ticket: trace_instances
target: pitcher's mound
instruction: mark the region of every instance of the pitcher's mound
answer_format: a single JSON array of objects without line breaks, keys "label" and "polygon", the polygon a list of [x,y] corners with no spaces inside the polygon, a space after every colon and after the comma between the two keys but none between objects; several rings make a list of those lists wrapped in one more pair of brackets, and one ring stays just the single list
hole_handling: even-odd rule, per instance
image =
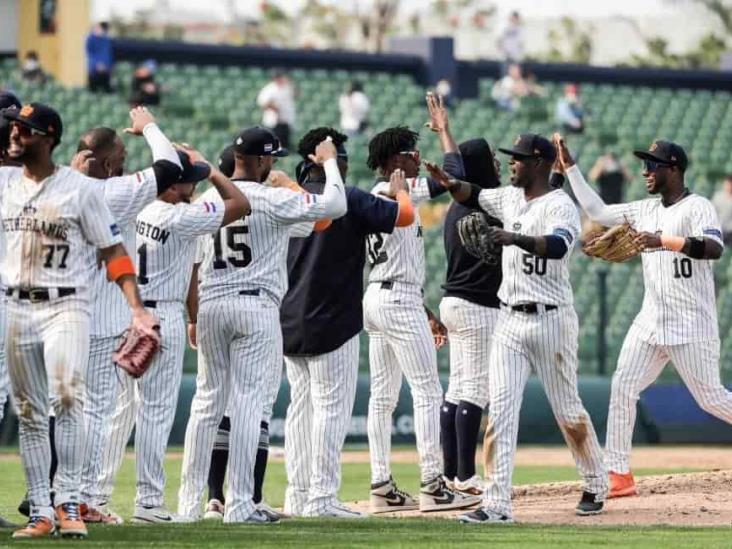
[{"label": "pitcher's mound", "polygon": [[[672,474],[635,478],[639,491],[639,496],[607,500],[604,514],[588,517],[578,517],[573,512],[581,494],[580,482],[567,482],[517,486],[514,490],[514,514],[517,522],[526,523],[586,525],[663,525],[686,526],[732,526],[732,470],[699,473]],[[463,511],[452,511],[440,513],[421,513],[411,512],[383,514],[377,516],[438,518],[453,519]],[[368,512],[368,502],[355,502],[354,507]]]}]

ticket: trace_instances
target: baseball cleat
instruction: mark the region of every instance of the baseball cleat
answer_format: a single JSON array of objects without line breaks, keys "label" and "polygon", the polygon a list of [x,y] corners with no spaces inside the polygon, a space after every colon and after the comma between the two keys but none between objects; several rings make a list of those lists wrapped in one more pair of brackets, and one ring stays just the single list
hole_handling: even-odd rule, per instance
[{"label": "baseball cleat", "polygon": [[405,492],[398,489],[391,476],[387,481],[371,485],[370,502],[370,513],[375,514],[389,512],[397,512],[411,510],[415,510],[419,508],[419,504],[412,496]]},{"label": "baseball cleat", "polygon": [[460,509],[470,507],[479,503],[482,498],[480,495],[468,495],[455,491],[449,489],[441,476],[430,482],[422,483],[419,501],[419,511],[424,512],[442,511],[453,509]]},{"label": "baseball cleat", "polygon": [[354,519],[359,519],[366,518],[366,515],[358,511],[349,508],[340,502],[335,502],[329,504],[322,508],[315,510],[306,509],[303,516],[308,517],[335,518]]},{"label": "baseball cleat", "polygon": [[248,517],[244,521],[240,522],[241,524],[262,525],[273,524],[278,523],[280,519],[272,515],[266,514],[258,509],[254,509],[256,510]]},{"label": "baseball cleat", "polygon": [[19,525],[12,523],[6,519],[1,516],[0,517],[0,529],[8,529],[19,528]]},{"label": "baseball cleat", "polygon": [[87,529],[82,519],[78,503],[69,501],[55,507],[58,531],[62,537],[77,538],[83,538],[87,537]]},{"label": "baseball cleat", "polygon": [[604,501],[598,501],[596,494],[584,491],[582,495],[581,499],[576,508],[576,515],[581,516],[586,516],[597,515],[603,512]]},{"label": "baseball cleat", "polygon": [[155,507],[137,506],[136,504],[134,514],[131,520],[132,523],[141,524],[164,523],[170,523],[183,522],[177,516],[173,514],[164,507]]},{"label": "baseball cleat", "polygon": [[463,514],[458,517],[459,522],[467,524],[512,524],[516,521],[511,517],[497,512],[491,509],[485,508],[478,508],[476,510]]},{"label": "baseball cleat", "polygon": [[618,473],[611,471],[609,473],[610,489],[608,494],[608,498],[615,498],[639,495],[637,489],[632,472],[624,473]]},{"label": "baseball cleat", "polygon": [[[84,505],[80,508],[82,520],[86,523],[92,523],[111,524],[116,525],[123,524],[123,519],[116,513],[108,509],[106,505],[100,505],[96,507],[89,507]],[[83,510],[85,506],[87,510]]]},{"label": "baseball cleat", "polygon": [[225,506],[220,500],[216,499],[210,499],[206,507],[206,510],[203,517],[206,520],[223,520],[225,510]]},{"label": "baseball cleat", "polygon": [[31,516],[26,526],[21,529],[15,531],[12,536],[13,539],[31,539],[36,538],[49,537],[55,534],[56,530],[53,520],[39,515]]},{"label": "baseball cleat", "polygon": [[287,517],[284,514],[276,510],[263,501],[259,503],[255,504],[257,510],[271,518],[278,520]]},{"label": "baseball cleat", "polygon": [[17,510],[22,516],[30,517],[30,503],[28,493],[26,493],[23,499],[18,506]]},{"label": "baseball cleat", "polygon": [[[482,479],[479,475],[475,475],[464,481],[455,478],[453,490],[464,495],[473,496],[482,496],[484,489],[484,484]],[[447,488],[450,488],[449,483]]]}]

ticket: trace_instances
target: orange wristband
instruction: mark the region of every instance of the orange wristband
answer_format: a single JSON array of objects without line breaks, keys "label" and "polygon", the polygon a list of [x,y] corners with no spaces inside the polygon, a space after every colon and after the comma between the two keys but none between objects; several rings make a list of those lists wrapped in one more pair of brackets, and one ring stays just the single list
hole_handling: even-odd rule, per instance
[{"label": "orange wristband", "polygon": [[409,195],[406,191],[401,190],[397,192],[396,197],[399,207],[398,213],[395,224],[396,227],[403,227],[411,225],[414,221],[415,217],[414,207]]},{"label": "orange wristband", "polygon": [[121,277],[127,275],[135,276],[136,272],[134,264],[129,256],[125,255],[120,257],[115,258],[109,261],[106,266],[108,279],[112,281],[116,281]]},{"label": "orange wristband", "polygon": [[686,238],[677,236],[670,236],[662,235],[660,238],[662,246],[670,251],[679,252],[684,248]]}]

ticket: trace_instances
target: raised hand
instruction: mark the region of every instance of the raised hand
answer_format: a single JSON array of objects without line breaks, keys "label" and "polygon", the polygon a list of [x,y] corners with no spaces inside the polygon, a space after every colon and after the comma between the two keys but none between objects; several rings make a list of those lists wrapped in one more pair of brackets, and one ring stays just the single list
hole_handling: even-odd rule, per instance
[{"label": "raised hand", "polygon": [[75,154],[71,162],[71,168],[84,174],[90,177],[99,178],[104,178],[107,176],[102,172],[102,168],[94,156],[92,151],[88,150],[84,150]]},{"label": "raised hand", "polygon": [[397,169],[392,172],[390,177],[389,186],[389,191],[388,196],[394,198],[399,191],[407,191],[408,189],[405,173],[402,169]]},{"label": "raised hand", "polygon": [[453,178],[443,170],[440,166],[435,163],[426,160],[422,162],[426,168],[429,174],[432,178],[443,186],[449,189],[452,185]]},{"label": "raised hand", "polygon": [[440,94],[436,95],[432,92],[427,92],[426,99],[430,121],[425,125],[435,132],[444,132],[448,130],[449,124],[447,109],[444,105],[444,99]]},{"label": "raised hand", "polygon": [[187,154],[191,163],[208,163],[207,159],[204,156],[201,152],[196,149],[191,145],[187,143],[178,143],[174,144],[175,148],[184,152]]},{"label": "raised hand", "polygon": [[557,151],[557,159],[558,167],[564,172],[571,167],[575,165],[575,163],[563,138],[557,131],[553,135],[552,139]]},{"label": "raised hand", "polygon": [[139,106],[132,109],[129,114],[132,121],[131,127],[125,129],[124,132],[129,134],[142,136],[144,127],[148,124],[156,122],[155,118],[150,111],[149,112],[145,106]]},{"label": "raised hand", "polygon": [[309,155],[310,160],[317,164],[322,165],[327,160],[336,158],[337,152],[330,136],[327,136],[323,141],[316,146],[315,153]]}]

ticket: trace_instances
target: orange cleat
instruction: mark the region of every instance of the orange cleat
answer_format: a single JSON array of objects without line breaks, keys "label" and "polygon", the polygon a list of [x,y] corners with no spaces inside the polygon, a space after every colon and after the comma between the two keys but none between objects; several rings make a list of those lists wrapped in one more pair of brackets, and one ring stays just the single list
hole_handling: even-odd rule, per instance
[{"label": "orange cleat", "polygon": [[35,515],[30,517],[28,522],[25,527],[14,532],[12,536],[13,539],[32,539],[52,536],[56,530],[53,520],[39,515]]},{"label": "orange cleat", "polygon": [[87,537],[87,529],[81,517],[80,513],[79,504],[74,502],[67,502],[59,505],[55,508],[60,533],[62,537],[83,538]]},{"label": "orange cleat", "polygon": [[608,498],[615,498],[633,496],[638,495],[638,493],[632,472],[624,473],[616,473],[612,471],[609,472],[610,488]]}]

